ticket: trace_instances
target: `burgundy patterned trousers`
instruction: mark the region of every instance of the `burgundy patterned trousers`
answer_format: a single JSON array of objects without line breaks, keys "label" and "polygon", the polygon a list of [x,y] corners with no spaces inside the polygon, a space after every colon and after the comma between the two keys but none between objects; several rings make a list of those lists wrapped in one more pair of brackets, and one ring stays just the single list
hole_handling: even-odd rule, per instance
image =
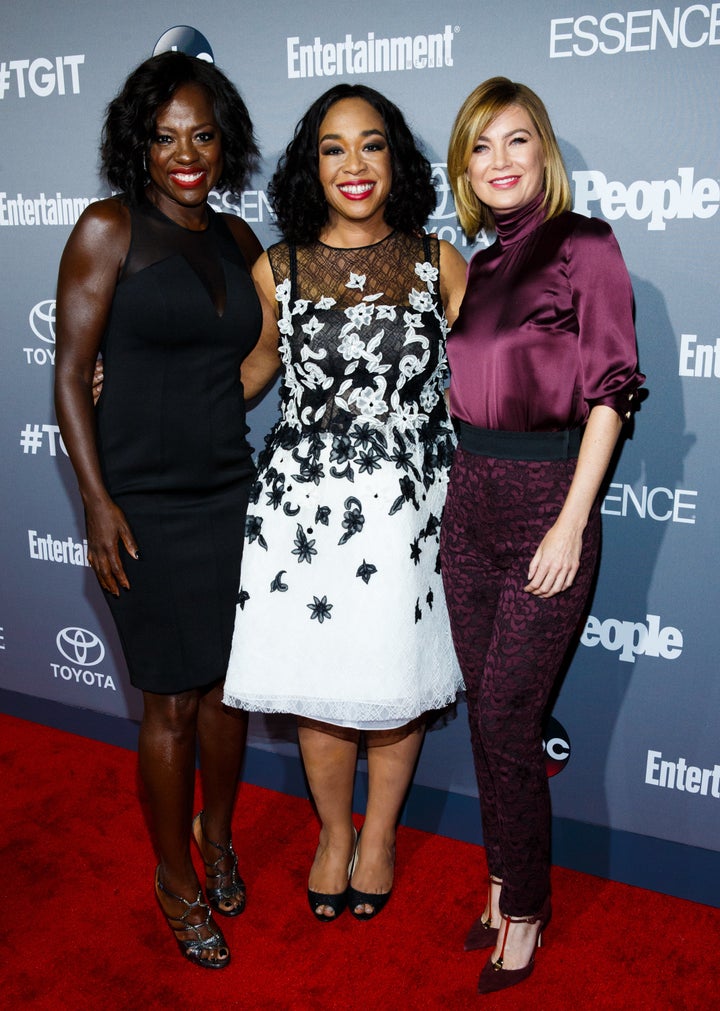
[{"label": "burgundy patterned trousers", "polygon": [[481,805],[484,841],[490,873],[502,879],[501,909],[506,915],[523,916],[538,912],[550,890],[550,798],[542,746],[542,723],[550,693],[581,620],[592,583],[600,544],[599,502],[594,505],[584,536],[581,565],[572,587],[546,601],[524,591],[529,564],[541,540],[558,515],[574,472],[576,459],[542,462],[499,459],[473,455],[458,447],[453,464],[441,532],[441,552],[444,584],[455,647],[466,685],[472,747]]}]

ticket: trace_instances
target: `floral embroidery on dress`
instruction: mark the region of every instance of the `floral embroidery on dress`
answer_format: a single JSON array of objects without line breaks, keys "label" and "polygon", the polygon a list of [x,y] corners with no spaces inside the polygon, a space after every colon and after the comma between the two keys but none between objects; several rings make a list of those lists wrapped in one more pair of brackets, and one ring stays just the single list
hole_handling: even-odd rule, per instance
[{"label": "floral embroidery on dress", "polygon": [[301,248],[279,243],[267,251],[276,284],[283,377],[280,385],[281,415],[258,458],[258,479],[252,490],[231,661],[225,692],[235,705],[265,712],[290,712],[320,720],[360,726],[396,726],[453,700],[462,681],[454,657],[439,568],[439,529],[455,439],[445,403],[447,326],[439,296],[439,245],[436,238],[393,234],[373,246],[342,251],[318,242]]},{"label": "floral embroidery on dress", "polygon": [[[422,244],[415,238],[395,235],[379,253],[395,255],[402,270],[383,263],[383,271],[351,269],[358,251],[348,251],[348,267],[342,271],[343,253],[318,244],[308,247],[273,246],[273,270],[289,274],[275,285],[279,311],[280,353],[284,369],[281,391],[282,417],[269,436],[259,462],[261,491],[254,490],[250,503],[257,504],[263,491],[266,505],[291,517],[301,510],[288,493],[289,482],[323,489],[327,480],[347,482],[350,487],[360,478],[370,478],[389,467],[397,474],[396,491],[385,507],[391,517],[408,508],[419,514],[425,491],[446,476],[455,443],[444,400],[447,373],[445,344],[448,328],[438,294],[439,270],[429,259],[409,259],[410,246],[415,253]],[[361,499],[352,494],[345,498],[336,545],[341,548],[364,533],[365,517]],[[311,566],[319,548],[308,524],[296,523],[291,551],[293,564]],[[426,541],[436,541],[440,517],[431,514],[408,543],[408,558],[417,567]],[[251,511],[246,520],[247,541],[268,550],[262,518]],[[332,606],[321,596],[308,606],[313,621],[329,620]],[[285,592],[292,583],[292,567],[276,572],[270,590]],[[322,503],[316,507],[314,523],[327,527],[332,521],[332,506]],[[376,565],[364,559],[355,576],[367,584],[379,572]],[[271,464],[280,449],[288,451],[295,466],[288,473]],[[302,291],[297,291],[297,277],[304,279]],[[372,259],[373,247],[364,252]]]}]

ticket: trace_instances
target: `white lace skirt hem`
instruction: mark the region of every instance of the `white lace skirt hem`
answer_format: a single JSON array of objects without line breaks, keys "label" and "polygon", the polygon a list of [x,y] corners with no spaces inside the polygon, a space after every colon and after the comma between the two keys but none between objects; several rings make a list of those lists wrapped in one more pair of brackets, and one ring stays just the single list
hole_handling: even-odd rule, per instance
[{"label": "white lace skirt hem", "polygon": [[406,725],[428,712],[442,709],[455,702],[457,692],[463,688],[459,685],[442,698],[436,697],[423,700],[417,699],[409,712],[407,699],[396,704],[335,702],[327,699],[287,698],[271,698],[245,695],[240,697],[225,692],[224,703],[232,707],[267,714],[289,714],[332,725],[367,731],[396,729]]}]

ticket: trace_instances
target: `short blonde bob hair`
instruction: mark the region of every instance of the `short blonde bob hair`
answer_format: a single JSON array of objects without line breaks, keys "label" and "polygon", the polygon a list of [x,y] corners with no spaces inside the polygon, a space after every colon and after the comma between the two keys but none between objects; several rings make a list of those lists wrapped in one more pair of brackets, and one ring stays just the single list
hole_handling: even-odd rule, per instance
[{"label": "short blonde bob hair", "polygon": [[467,236],[472,239],[483,229],[494,230],[494,217],[490,208],[479,200],[472,189],[466,175],[472,151],[477,139],[497,116],[511,106],[518,105],[527,112],[541,140],[545,163],[545,195],[544,204],[547,220],[571,208],[572,200],[570,185],[555,135],[546,109],[540,98],[528,87],[504,77],[494,77],[480,84],[466,99],[458,112],[451,134],[448,155],[448,174],[454,197],[458,219]]}]

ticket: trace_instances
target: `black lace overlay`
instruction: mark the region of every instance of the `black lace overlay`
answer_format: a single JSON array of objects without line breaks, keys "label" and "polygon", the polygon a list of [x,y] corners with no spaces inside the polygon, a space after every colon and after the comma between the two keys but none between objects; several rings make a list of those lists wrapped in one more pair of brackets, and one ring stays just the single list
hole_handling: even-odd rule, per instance
[{"label": "black lace overlay", "polygon": [[[330,476],[353,481],[357,472],[368,473],[388,462],[399,470],[400,496],[411,502],[407,481],[428,486],[451,462],[454,440],[443,396],[447,372],[445,353],[446,324],[439,296],[439,248],[435,237],[417,238],[396,233],[377,244],[363,249],[339,250],[317,243],[307,247],[273,246],[269,252],[280,309],[281,351],[285,374],[281,390],[283,418],[269,436],[260,464],[262,470],[277,447],[291,450],[298,467],[293,480],[317,483],[326,476],[319,460],[327,432],[333,435]],[[278,475],[265,473],[265,481],[275,482]]]}]

